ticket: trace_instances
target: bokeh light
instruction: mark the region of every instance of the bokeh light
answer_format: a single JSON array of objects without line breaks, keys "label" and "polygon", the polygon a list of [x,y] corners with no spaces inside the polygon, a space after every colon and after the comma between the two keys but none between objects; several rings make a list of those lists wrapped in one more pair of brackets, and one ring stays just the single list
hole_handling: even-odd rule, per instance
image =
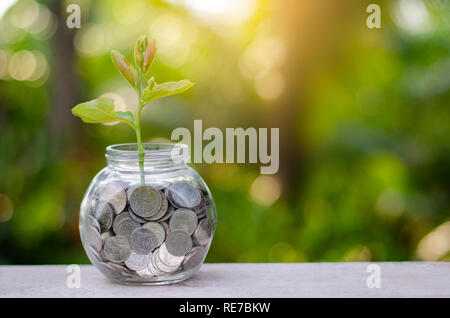
[{"label": "bokeh light", "polygon": [[281,192],[281,185],[279,181],[276,177],[272,176],[265,175],[261,175],[256,178],[252,184],[251,189],[251,196],[254,201],[263,206],[269,206],[273,204],[280,198]]},{"label": "bokeh light", "polygon": [[208,184],[217,205],[219,224],[207,261],[224,262],[382,261],[449,260],[449,252],[449,123],[449,1],[399,0],[381,3],[382,29],[367,29],[365,3],[358,1],[342,5],[336,2],[259,0],[76,0],[82,11],[82,29],[70,29],[63,26],[68,14],[61,2],[38,0],[1,0],[0,5],[0,145],[3,150],[0,156],[0,244],[9,248],[0,250],[0,264],[88,263],[78,235],[78,213],[81,199],[92,178],[105,166],[105,147],[111,144],[135,142],[135,134],[126,124],[89,125],[72,116],[70,110],[75,104],[102,96],[112,98],[118,110],[136,111],[138,102],[135,91],[111,65],[110,49],[118,49],[132,62],[135,38],[143,33],[157,40],[158,52],[148,76],[154,76],[158,82],[187,78],[196,83],[187,93],[148,104],[142,115],[143,141],[169,141],[173,129],[184,126],[193,132],[194,119],[202,119],[203,128],[280,128],[280,169],[276,175],[260,175],[260,164],[193,164]]},{"label": "bokeh light", "polygon": [[422,260],[427,261],[436,261],[443,257],[450,252],[450,221],[447,221],[434,229],[429,233],[422,238],[418,246],[417,250],[417,254]]}]

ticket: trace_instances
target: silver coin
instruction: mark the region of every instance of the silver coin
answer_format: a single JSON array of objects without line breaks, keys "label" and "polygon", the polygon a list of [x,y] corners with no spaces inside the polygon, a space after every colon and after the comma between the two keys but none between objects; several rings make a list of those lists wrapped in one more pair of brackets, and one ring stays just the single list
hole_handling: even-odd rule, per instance
[{"label": "silver coin", "polygon": [[155,258],[155,264],[158,269],[166,273],[172,273],[176,271],[179,268],[180,264],[178,264],[174,266],[169,266],[163,263],[158,256],[158,254],[155,255],[157,255]]},{"label": "silver coin", "polygon": [[184,256],[175,256],[169,253],[166,248],[165,244],[162,244],[160,248],[158,250],[158,256],[161,261],[165,264],[169,266],[176,266],[180,265],[183,261],[184,260]]},{"label": "silver coin", "polygon": [[96,207],[95,212],[95,217],[100,225],[101,231],[102,232],[108,231],[111,227],[113,222],[114,212],[111,206],[108,202],[104,201],[99,201]]},{"label": "silver coin", "polygon": [[131,209],[131,207],[128,211],[130,218],[137,222],[141,224],[143,224],[147,222],[148,221],[136,215]]},{"label": "silver coin", "polygon": [[126,189],[126,192],[128,200],[129,200],[133,191],[141,185],[139,184],[133,184],[129,185]]},{"label": "silver coin", "polygon": [[137,271],[137,270],[141,270],[148,266],[148,264],[150,260],[150,254],[139,254],[133,251],[132,250],[129,256],[124,262],[125,264],[129,269]]},{"label": "silver coin", "polygon": [[189,234],[182,230],[174,230],[169,233],[167,237],[165,242],[167,250],[171,255],[178,256],[183,256],[187,254],[192,247],[193,243],[191,238]]},{"label": "silver coin", "polygon": [[122,212],[114,218],[113,225],[113,230],[117,235],[118,227],[118,226],[122,220],[126,219],[130,219],[131,218],[128,212]]},{"label": "silver coin", "polygon": [[169,205],[166,213],[163,217],[158,220],[158,222],[166,221],[172,217],[173,213],[176,209],[171,205]]},{"label": "silver coin", "polygon": [[118,270],[110,266],[109,264],[111,264],[110,262],[96,261],[95,260],[94,264],[106,277],[115,279],[120,278],[124,275],[121,274],[123,273]]},{"label": "silver coin", "polygon": [[133,251],[139,254],[148,254],[154,250],[156,246],[157,242],[157,238],[153,231],[147,228],[140,227],[135,229],[132,233],[130,237],[130,241],[131,247]]},{"label": "silver coin", "polygon": [[150,261],[147,267],[148,271],[154,276],[162,276],[167,274],[163,272],[158,269],[155,264],[155,259],[157,251],[156,249],[155,252],[151,254]]},{"label": "silver coin", "polygon": [[126,237],[118,235],[119,236],[114,236],[107,239],[106,240],[103,247],[103,254],[107,260],[116,263],[120,263],[127,259],[131,253],[131,249],[129,241]]},{"label": "silver coin", "polygon": [[189,270],[194,268],[201,264],[204,259],[206,255],[206,250],[204,247],[198,246],[196,247],[195,247],[186,255],[184,260],[182,264],[184,270]]},{"label": "silver coin", "polygon": [[148,222],[144,224],[143,223],[142,227],[151,230],[155,235],[157,240],[156,245],[156,247],[158,247],[164,242],[166,235],[166,231],[164,227],[160,223],[154,222]]},{"label": "silver coin", "polygon": [[200,205],[202,201],[202,194],[199,189],[195,186],[191,184],[183,182],[177,182],[170,185],[166,190],[166,195],[173,205],[180,208],[194,209]]},{"label": "silver coin", "polygon": [[104,265],[110,269],[122,275],[129,276],[134,276],[135,271],[132,271],[124,266],[123,265],[111,262],[104,262],[103,265]]},{"label": "silver coin", "polygon": [[201,196],[201,201],[199,205],[194,209],[192,210],[197,214],[203,213],[204,209],[205,211],[207,206],[205,197],[200,190]]},{"label": "silver coin", "polygon": [[101,234],[102,241],[103,240],[105,240],[110,237],[114,236],[114,234],[110,231],[106,232],[105,232]]},{"label": "silver coin", "polygon": [[130,218],[125,218],[119,222],[117,226],[117,231],[115,232],[117,235],[121,235],[126,237],[129,238],[132,233],[135,229],[140,228],[141,225],[135,221]]},{"label": "silver coin", "polygon": [[194,240],[196,244],[201,245],[207,245],[209,242],[211,237],[212,231],[212,226],[210,220],[206,218],[200,221],[193,235]]},{"label": "silver coin", "polygon": [[95,228],[100,234],[101,230],[100,225],[98,221],[97,221],[93,215],[89,215],[88,218],[88,226],[91,226]]},{"label": "silver coin", "polygon": [[163,227],[165,231],[166,235],[166,237],[169,232],[169,227],[167,222],[159,222],[159,225],[160,223]]},{"label": "silver coin", "polygon": [[186,232],[190,235],[194,232],[197,227],[198,222],[197,215],[193,211],[186,209],[179,209],[175,211],[170,219],[169,224],[170,231],[177,230],[182,230]]},{"label": "silver coin", "polygon": [[100,262],[104,260],[103,259],[100,253],[93,248],[92,246],[88,245],[86,249],[88,254],[90,255],[96,260]]},{"label": "silver coin", "polygon": [[133,190],[129,199],[131,208],[134,213],[143,218],[149,218],[153,216],[160,210],[162,202],[161,193],[156,189],[152,187],[147,185],[148,186],[139,186]]},{"label": "silver coin", "polygon": [[165,196],[163,192],[160,192],[162,200],[162,202],[160,210],[153,216],[149,218],[146,219],[150,221],[155,221],[160,219],[166,215],[168,208],[168,201]]},{"label": "silver coin", "polygon": [[140,270],[138,270],[136,271],[137,275],[142,276],[140,277],[154,276],[149,270],[147,265],[146,267]]},{"label": "silver coin", "polygon": [[198,214],[197,216],[199,221],[204,218],[207,217],[207,211],[205,210],[202,214]]},{"label": "silver coin", "polygon": [[159,273],[158,277],[159,276],[166,274],[168,274],[167,273],[161,270],[157,265],[156,259],[158,258],[158,250],[157,250],[152,254],[150,262],[151,266],[148,266],[149,271],[153,272],[153,268],[155,272]]},{"label": "silver coin", "polygon": [[193,210],[197,215],[197,216],[201,215],[205,213],[207,209],[206,205],[205,205],[201,206],[201,207],[194,210]]},{"label": "silver coin", "polygon": [[100,252],[102,247],[103,243],[102,237],[98,230],[93,226],[89,226],[86,232],[87,244],[93,248],[98,252]]},{"label": "silver coin", "polygon": [[124,188],[120,182],[109,182],[102,186],[99,191],[99,200],[108,202],[112,207],[115,214],[118,214],[124,210],[126,206],[127,202],[127,197]]}]

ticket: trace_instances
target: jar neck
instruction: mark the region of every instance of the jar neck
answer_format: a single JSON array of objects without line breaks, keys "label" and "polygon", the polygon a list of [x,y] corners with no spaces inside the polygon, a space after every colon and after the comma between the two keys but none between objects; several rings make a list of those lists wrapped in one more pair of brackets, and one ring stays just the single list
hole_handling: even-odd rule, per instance
[{"label": "jar neck", "polygon": [[108,146],[106,149],[106,157],[109,168],[110,167],[117,170],[138,171],[140,170],[140,162],[142,161],[146,173],[165,173],[186,168],[189,157],[189,149],[187,145],[178,143],[179,144],[165,143],[144,143],[143,145],[144,151],[142,156],[138,150],[137,144],[133,143],[128,144],[120,144]]}]

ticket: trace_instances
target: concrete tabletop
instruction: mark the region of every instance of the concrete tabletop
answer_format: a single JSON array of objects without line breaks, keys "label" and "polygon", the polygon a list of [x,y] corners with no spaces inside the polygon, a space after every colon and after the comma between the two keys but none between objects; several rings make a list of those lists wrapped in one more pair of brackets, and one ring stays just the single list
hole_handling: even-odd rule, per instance
[{"label": "concrete tabletop", "polygon": [[65,265],[31,266],[0,266],[0,297],[143,297],[147,298],[172,297],[194,298],[199,297],[230,297],[234,298],[249,297],[401,297],[450,297],[450,263],[388,262],[390,263],[301,263],[279,264],[204,264],[198,273],[188,280],[174,285],[158,286],[128,286],[112,283],[91,265],[80,265],[79,270],[79,288],[73,284],[73,268]]}]

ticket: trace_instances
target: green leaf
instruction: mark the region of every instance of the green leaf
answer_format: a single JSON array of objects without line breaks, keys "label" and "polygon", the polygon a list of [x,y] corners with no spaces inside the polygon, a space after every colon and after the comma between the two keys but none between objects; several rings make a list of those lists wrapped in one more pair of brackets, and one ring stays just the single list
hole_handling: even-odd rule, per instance
[{"label": "green leaf", "polygon": [[136,68],[129,63],[125,56],[120,53],[120,52],[116,50],[112,50],[111,53],[111,58],[113,63],[116,68],[122,75],[130,84],[131,86],[136,87],[137,87],[138,75]]},{"label": "green leaf", "polygon": [[80,117],[85,123],[104,123],[118,121],[126,122],[134,128],[135,122],[133,114],[129,111],[123,112],[114,110],[114,100],[107,98],[101,98],[93,100],[77,105],[72,109],[72,113],[76,116]]},{"label": "green leaf", "polygon": [[184,92],[190,88],[195,84],[188,80],[183,80],[176,82],[167,82],[159,84],[154,84],[153,79],[150,79],[149,84],[143,91],[143,96],[144,104],[146,104],[153,100],[159,99],[167,96],[179,94]]},{"label": "green leaf", "polygon": [[127,123],[133,127],[135,127],[135,121],[134,114],[130,111],[115,111],[115,112],[120,119],[118,120],[120,120]]}]

